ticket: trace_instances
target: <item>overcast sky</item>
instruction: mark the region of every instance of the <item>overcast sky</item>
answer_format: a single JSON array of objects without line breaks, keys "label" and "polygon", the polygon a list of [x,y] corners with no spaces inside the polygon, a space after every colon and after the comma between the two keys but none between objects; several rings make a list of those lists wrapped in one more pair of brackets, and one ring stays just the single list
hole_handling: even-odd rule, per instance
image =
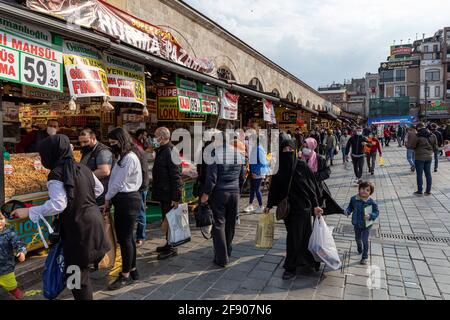
[{"label": "overcast sky", "polygon": [[266,56],[313,87],[330,84],[334,81],[342,83],[344,79],[363,77],[366,72],[377,72],[380,62],[385,60],[389,53],[389,47],[395,39],[397,44],[407,42],[409,38],[414,42],[417,33],[419,40],[424,32],[428,36],[432,36],[437,30],[450,25],[450,1],[436,0],[419,1],[415,0],[287,0],[280,1],[265,0],[184,0],[189,4],[210,18]]}]

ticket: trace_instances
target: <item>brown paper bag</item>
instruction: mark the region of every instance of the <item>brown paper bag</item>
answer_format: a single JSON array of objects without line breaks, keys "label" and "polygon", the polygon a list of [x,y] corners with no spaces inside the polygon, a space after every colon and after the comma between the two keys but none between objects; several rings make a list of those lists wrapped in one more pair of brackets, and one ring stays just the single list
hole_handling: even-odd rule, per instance
[{"label": "brown paper bag", "polygon": [[103,216],[104,220],[104,228],[106,236],[108,237],[111,248],[109,252],[107,252],[103,259],[101,261],[98,265],[99,269],[110,269],[114,265],[116,258],[116,243],[117,243],[115,235],[114,227],[112,223],[112,218],[109,212],[107,214]]},{"label": "brown paper bag", "polygon": [[164,219],[161,224],[161,227],[160,228],[163,234],[167,234],[168,232],[168,230],[169,226],[168,221],[166,217],[164,217]]}]

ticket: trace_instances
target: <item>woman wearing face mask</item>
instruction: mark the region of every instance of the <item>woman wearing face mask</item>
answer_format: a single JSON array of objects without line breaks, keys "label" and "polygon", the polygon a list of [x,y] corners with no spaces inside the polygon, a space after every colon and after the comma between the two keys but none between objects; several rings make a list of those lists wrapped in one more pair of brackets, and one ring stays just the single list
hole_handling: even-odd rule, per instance
[{"label": "woman wearing face mask", "polygon": [[118,160],[111,173],[108,187],[108,191],[105,196],[105,213],[111,204],[114,206],[114,219],[115,229],[121,250],[122,262],[122,271],[119,276],[109,287],[110,290],[117,290],[125,286],[130,285],[133,281],[139,279],[139,275],[136,268],[136,243],[134,237],[134,228],[136,223],[136,219],[141,206],[141,196],[139,190],[143,183],[142,159],[140,159],[140,153],[134,145],[131,137],[123,128],[116,128],[108,134],[108,137],[111,149]]},{"label": "woman wearing face mask", "polygon": [[[295,276],[297,267],[313,268],[318,271],[321,264],[316,262],[308,248],[309,239],[312,233],[312,227],[311,216],[321,216],[323,211],[320,207],[321,192],[318,183],[314,174],[309,167],[307,163],[301,160],[296,160],[295,147],[295,142],[284,133],[280,135],[280,151],[278,162],[278,172],[272,177],[272,181],[269,189],[268,204],[265,213],[269,213],[271,208],[278,205],[287,196],[289,196],[289,213],[284,222],[287,230],[286,255],[284,266],[285,271],[282,278],[286,280]],[[288,189],[288,182],[292,179],[290,191]]]},{"label": "woman wearing face mask", "polygon": [[39,152],[43,166],[50,170],[47,184],[49,196],[49,200],[40,206],[14,210],[13,215],[18,218],[27,218],[36,223],[40,217],[50,216],[59,214],[61,242],[64,252],[66,268],[71,265],[78,266],[81,271],[81,288],[71,290],[75,300],[93,300],[93,294],[89,276],[89,264],[98,263],[110,249],[103,227],[103,218],[95,199],[103,193],[103,186],[88,167],[74,162],[69,138],[64,135],[55,135],[44,140]]}]

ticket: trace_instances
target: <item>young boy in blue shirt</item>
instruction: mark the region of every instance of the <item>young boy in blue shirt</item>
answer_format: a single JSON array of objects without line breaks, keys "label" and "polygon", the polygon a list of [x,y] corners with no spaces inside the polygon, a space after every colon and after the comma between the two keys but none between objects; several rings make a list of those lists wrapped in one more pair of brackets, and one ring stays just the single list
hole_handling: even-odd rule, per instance
[{"label": "young boy in blue shirt", "polygon": [[346,211],[346,215],[348,216],[353,213],[352,218],[352,224],[354,225],[355,237],[359,254],[362,254],[362,259],[360,263],[363,265],[368,265],[368,260],[369,238],[370,230],[374,221],[378,218],[379,214],[378,206],[375,201],[371,197],[376,189],[373,184],[369,182],[362,182],[359,186],[359,190],[358,195],[353,196]]}]

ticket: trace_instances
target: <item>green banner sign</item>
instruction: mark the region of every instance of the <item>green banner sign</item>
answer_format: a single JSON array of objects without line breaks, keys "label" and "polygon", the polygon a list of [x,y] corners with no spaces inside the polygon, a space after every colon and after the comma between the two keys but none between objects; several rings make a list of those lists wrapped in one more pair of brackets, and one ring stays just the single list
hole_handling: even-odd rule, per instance
[{"label": "green banner sign", "polygon": [[218,108],[218,99],[216,87],[211,86],[184,79],[177,76],[176,82],[177,88],[177,94],[179,111],[185,113],[203,114],[206,115],[210,114],[217,115],[219,111]]}]

